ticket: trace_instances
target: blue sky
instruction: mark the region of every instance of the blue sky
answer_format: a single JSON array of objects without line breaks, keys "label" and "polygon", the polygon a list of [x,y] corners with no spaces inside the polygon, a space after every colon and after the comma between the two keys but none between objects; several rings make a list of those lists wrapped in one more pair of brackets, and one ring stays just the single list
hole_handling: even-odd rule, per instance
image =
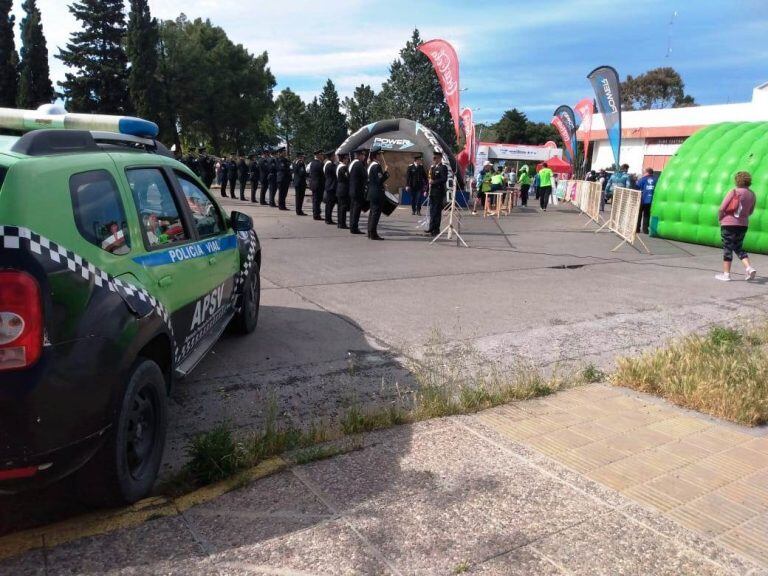
[{"label": "blue sky", "polygon": [[[279,89],[289,86],[306,100],[317,94],[330,76],[343,98],[363,81],[377,89],[388,75],[388,67],[417,26],[424,39],[442,38],[454,43],[461,61],[462,104],[476,109],[476,121],[496,121],[505,110],[518,107],[535,120],[548,120],[558,104],[572,104],[591,93],[585,75],[597,65],[610,64],[617,68],[622,77],[660,66],[673,66],[682,74],[688,92],[701,104],[749,101],[753,87],[768,80],[768,0],[605,0],[477,1],[393,0],[376,2],[352,0],[317,1],[179,0],[149,0],[154,16],[174,19],[182,10],[189,18],[206,17],[226,30],[230,37],[256,53],[267,49]],[[77,24],[67,12],[65,0],[38,0],[48,41],[54,80],[63,79],[64,70],[54,56],[56,46],[63,46]],[[21,0],[15,0],[15,10],[20,13]],[[670,38],[672,51],[667,57]]]}]

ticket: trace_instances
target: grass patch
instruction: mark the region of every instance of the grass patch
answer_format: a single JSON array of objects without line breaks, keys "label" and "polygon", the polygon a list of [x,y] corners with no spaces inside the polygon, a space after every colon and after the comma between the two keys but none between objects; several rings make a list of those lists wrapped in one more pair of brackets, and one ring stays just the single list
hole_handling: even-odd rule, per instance
[{"label": "grass patch", "polygon": [[585,383],[597,383],[602,382],[606,379],[607,375],[601,370],[597,367],[594,364],[590,363],[582,369],[580,376],[582,381]]},{"label": "grass patch", "polygon": [[636,358],[623,358],[618,361],[618,369],[611,379],[612,383],[660,396],[678,405],[750,426],[768,424],[768,322],[756,328],[741,330],[714,326],[706,335],[691,335],[672,342],[664,348],[645,353]]},{"label": "grass patch", "polygon": [[[328,444],[328,441],[403,424],[452,415],[472,413],[513,401],[527,399],[550,394],[565,387],[565,381],[556,374],[546,377],[533,367],[520,363],[505,368],[490,362],[467,344],[446,352],[443,338],[435,332],[427,344],[423,358],[408,361],[408,367],[416,383],[416,389],[398,393],[396,400],[385,406],[366,409],[353,402],[335,424],[313,424],[306,430],[290,426],[279,426],[277,401],[273,398],[268,404],[263,428],[257,433],[239,435],[226,423],[193,437],[187,449],[189,461],[179,473],[163,483],[159,492],[174,496],[234,475],[267,459],[287,452],[296,465],[332,457],[359,448],[360,444]],[[354,374],[354,368],[350,366],[350,375]]]}]

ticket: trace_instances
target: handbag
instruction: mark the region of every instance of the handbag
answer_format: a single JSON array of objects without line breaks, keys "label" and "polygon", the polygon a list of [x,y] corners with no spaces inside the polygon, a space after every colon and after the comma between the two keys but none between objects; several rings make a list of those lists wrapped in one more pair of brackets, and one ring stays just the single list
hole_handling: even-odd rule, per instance
[{"label": "handbag", "polygon": [[726,214],[732,215],[738,218],[742,212],[741,196],[734,189],[733,194],[725,210]]}]

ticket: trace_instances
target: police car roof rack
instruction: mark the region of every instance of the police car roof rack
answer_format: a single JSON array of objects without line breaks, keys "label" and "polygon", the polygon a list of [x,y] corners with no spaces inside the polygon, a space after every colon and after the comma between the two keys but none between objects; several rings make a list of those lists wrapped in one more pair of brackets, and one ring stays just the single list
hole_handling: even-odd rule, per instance
[{"label": "police car roof rack", "polygon": [[137,151],[155,153],[171,157],[171,154],[164,145],[154,139],[124,134],[100,131],[68,130],[36,130],[22,135],[11,148],[11,151],[28,156],[40,156],[122,150],[123,151]]}]

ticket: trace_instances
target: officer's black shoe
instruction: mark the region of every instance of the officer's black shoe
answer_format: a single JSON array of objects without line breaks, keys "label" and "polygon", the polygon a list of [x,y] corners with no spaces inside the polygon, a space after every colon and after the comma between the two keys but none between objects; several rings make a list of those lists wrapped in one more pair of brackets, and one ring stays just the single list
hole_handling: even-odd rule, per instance
[{"label": "officer's black shoe", "polygon": [[279,210],[283,211],[287,211],[288,209],[288,208],[284,206],[280,206],[282,207],[279,207]]},{"label": "officer's black shoe", "polygon": [[361,235],[364,233],[358,229],[351,229],[350,232],[352,234],[357,235]]},{"label": "officer's black shoe", "polygon": [[269,206],[272,207],[277,207],[277,204],[271,203],[269,203]]},{"label": "officer's black shoe", "polygon": [[385,239],[377,234],[375,234],[370,237],[371,240],[383,240]]},{"label": "officer's black shoe", "polygon": [[260,201],[259,204],[265,206],[267,205],[267,202],[263,201]]},{"label": "officer's black shoe", "polygon": [[313,216],[313,219],[317,221],[319,221],[323,220],[323,218],[319,216]]},{"label": "officer's black shoe", "polygon": [[349,229],[348,226],[340,225],[337,227],[340,229],[345,229],[343,230]]},{"label": "officer's black shoe", "polygon": [[298,211],[300,212],[296,212],[296,215],[301,216],[306,216],[307,214],[302,211]]},{"label": "officer's black shoe", "polygon": [[335,221],[331,220],[326,220],[326,224],[329,225],[337,225],[337,223]]}]

